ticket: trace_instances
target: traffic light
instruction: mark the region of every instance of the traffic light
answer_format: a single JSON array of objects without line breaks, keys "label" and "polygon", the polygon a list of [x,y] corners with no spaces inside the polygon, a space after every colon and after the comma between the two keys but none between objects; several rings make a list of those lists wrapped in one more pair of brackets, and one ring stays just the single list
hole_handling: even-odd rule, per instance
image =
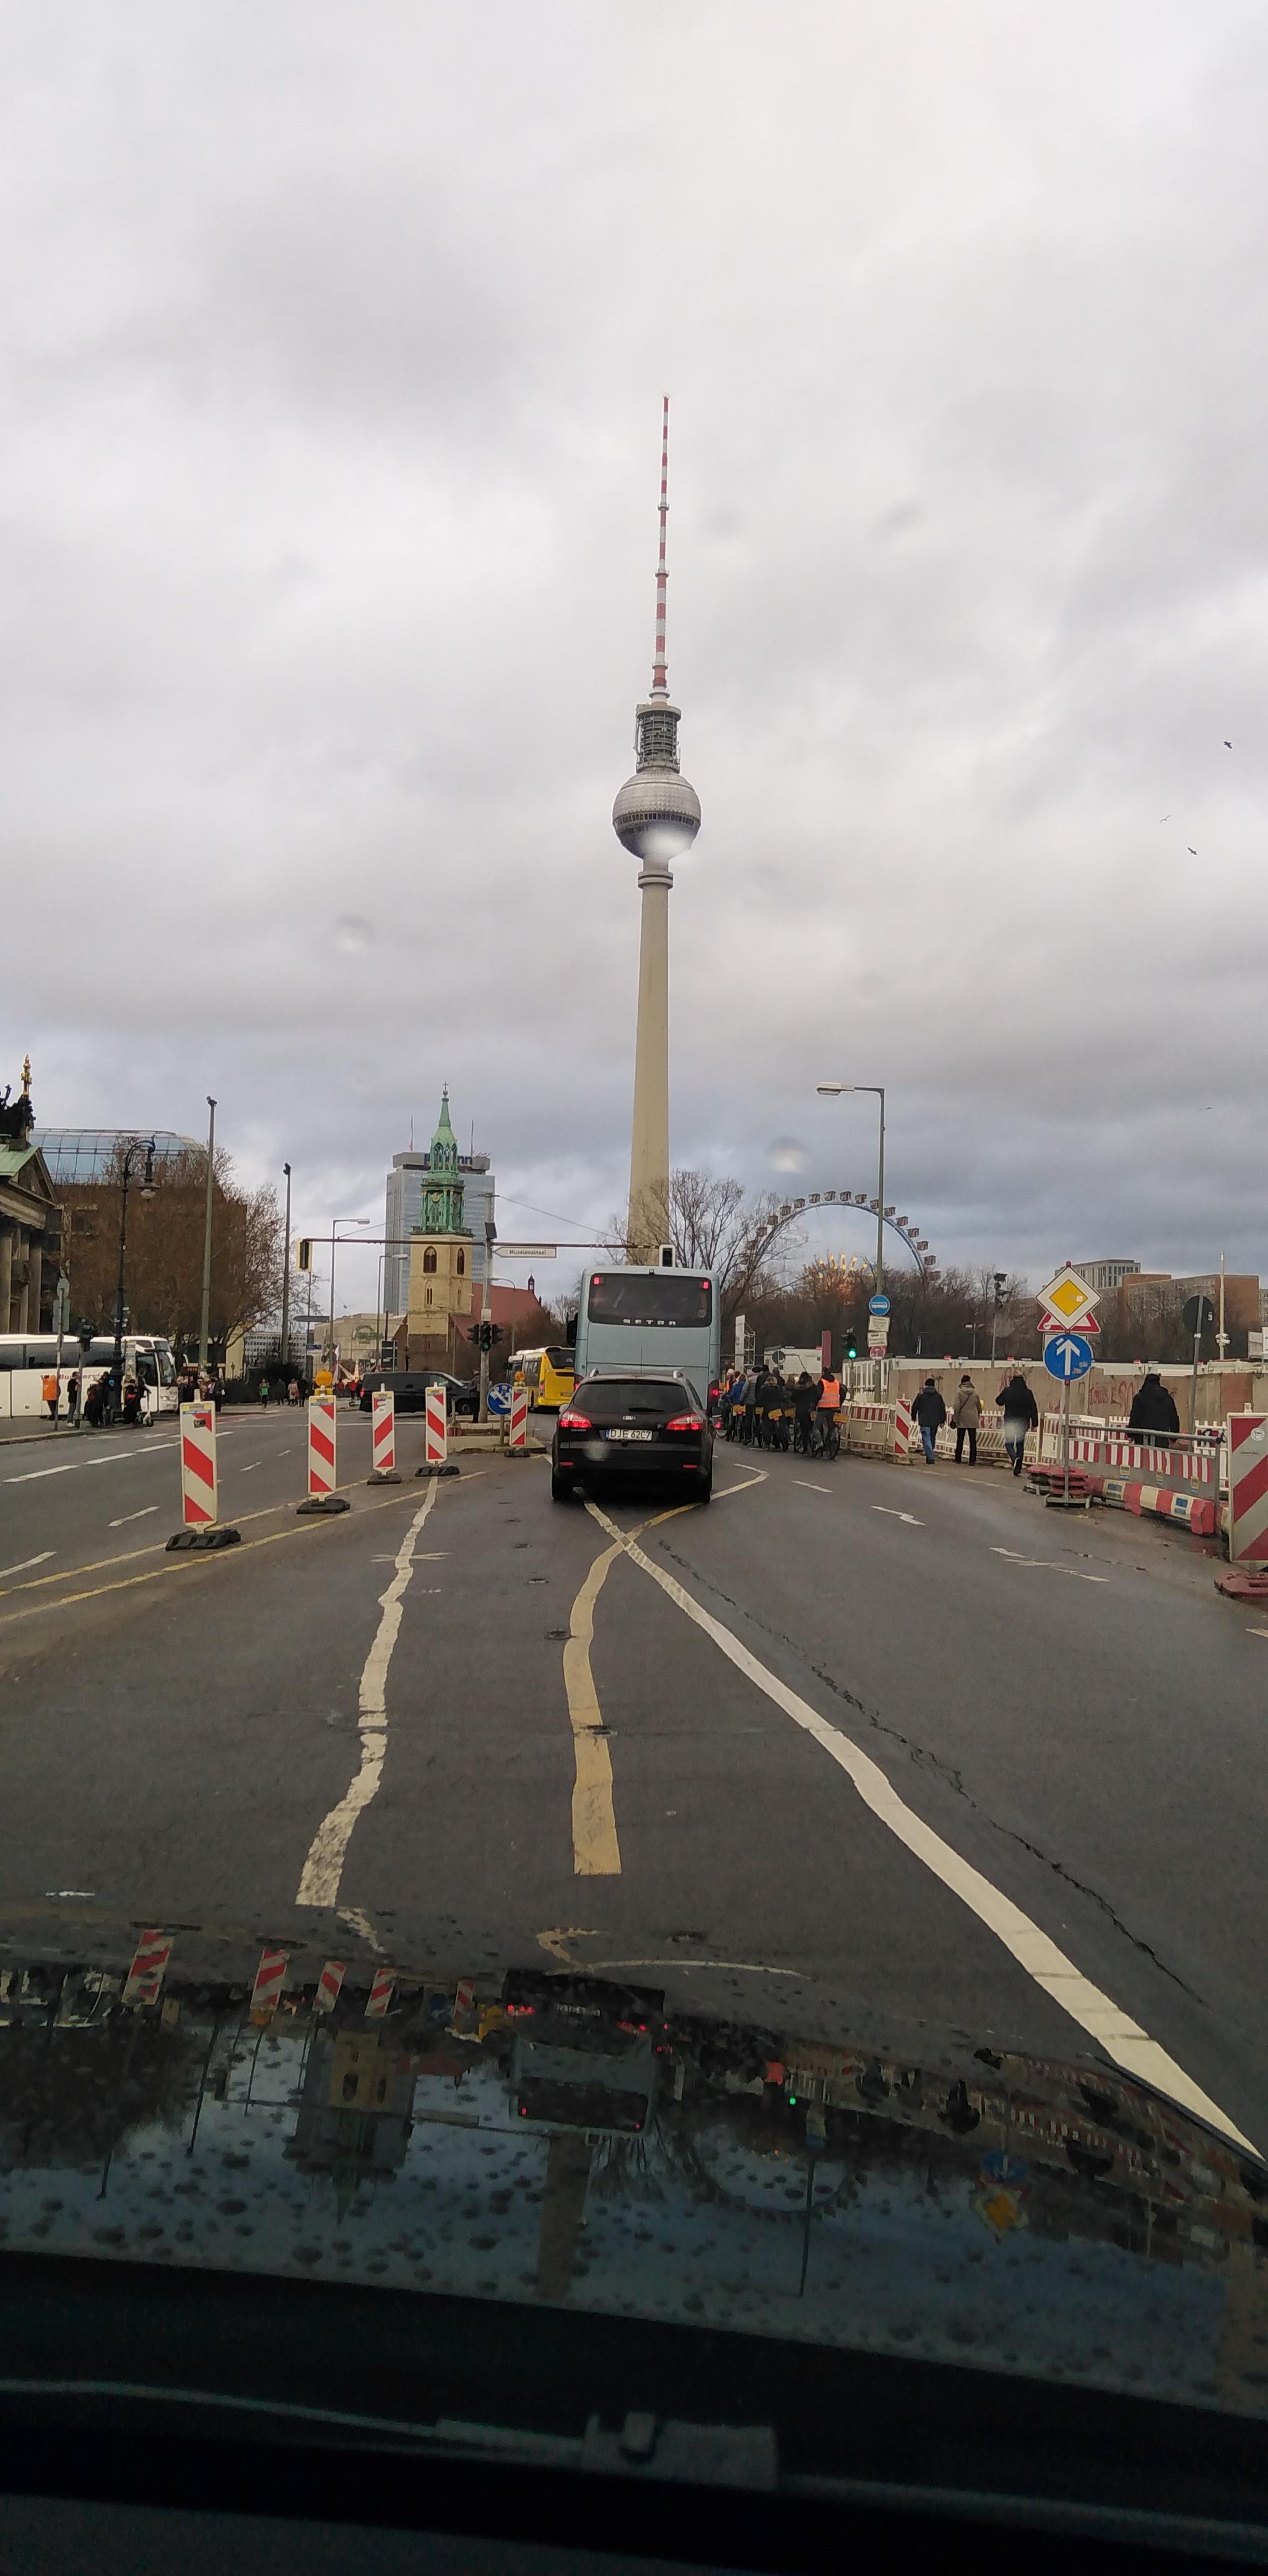
[{"label": "traffic light", "polygon": [[480,1322],[469,1329],[467,1338],[474,1347],[483,1351],[489,1351],[496,1347],[503,1337],[502,1328],[490,1322]]},{"label": "traffic light", "polygon": [[313,1242],[311,1238],[300,1238],[297,1245],[296,1266],[300,1272],[309,1272],[312,1267]]},{"label": "traffic light", "polygon": [[1006,1301],[1007,1279],[1007,1274],[997,1271],[993,1274],[994,1294],[994,1303],[997,1308],[1002,1308]]},{"label": "traffic light", "polygon": [[857,1328],[853,1326],[848,1326],[845,1333],[845,1356],[850,1360],[857,1359]]}]

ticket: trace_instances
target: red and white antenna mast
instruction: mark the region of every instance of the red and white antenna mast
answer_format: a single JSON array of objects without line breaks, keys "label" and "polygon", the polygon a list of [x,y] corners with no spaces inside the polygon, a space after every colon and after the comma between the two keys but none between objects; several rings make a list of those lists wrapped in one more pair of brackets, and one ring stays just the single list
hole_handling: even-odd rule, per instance
[{"label": "red and white antenna mast", "polygon": [[659,556],[656,581],[656,617],[654,661],[652,679],[652,696],[667,697],[666,608],[667,565],[666,556],[667,524],[667,464],[669,396],[663,396],[662,447],[659,513]]}]

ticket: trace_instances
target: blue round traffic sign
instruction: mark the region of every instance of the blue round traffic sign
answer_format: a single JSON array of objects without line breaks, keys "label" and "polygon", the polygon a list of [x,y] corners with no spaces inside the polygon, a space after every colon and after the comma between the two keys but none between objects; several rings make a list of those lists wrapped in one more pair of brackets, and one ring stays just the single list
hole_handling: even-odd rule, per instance
[{"label": "blue round traffic sign", "polygon": [[1086,1375],[1094,1365],[1094,1349],[1090,1339],[1077,1333],[1059,1333],[1046,1338],[1043,1364],[1050,1375],[1062,1382],[1072,1382]]},{"label": "blue round traffic sign", "polygon": [[873,1314],[886,1315],[891,1311],[891,1302],[888,1296],[884,1294],[872,1295],[868,1302],[868,1311]]},{"label": "blue round traffic sign", "polygon": [[510,1412],[511,1390],[509,1384],[499,1384],[490,1385],[488,1392],[488,1408],[490,1415],[499,1415]]}]

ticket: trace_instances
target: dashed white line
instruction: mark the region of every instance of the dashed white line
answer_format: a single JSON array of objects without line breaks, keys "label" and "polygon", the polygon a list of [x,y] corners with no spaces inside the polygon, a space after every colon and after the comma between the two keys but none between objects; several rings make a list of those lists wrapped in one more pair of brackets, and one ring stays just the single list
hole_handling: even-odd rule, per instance
[{"label": "dashed white line", "polygon": [[47,1550],[0,1571],[0,1580],[23,1572],[48,1560],[56,1551]]},{"label": "dashed white line", "polygon": [[834,1489],[821,1486],[808,1480],[794,1478],[791,1481],[803,1490],[809,1490],[824,1494],[831,1494]]},{"label": "dashed white line", "polygon": [[254,1472],[263,1462],[259,1461],[255,1461],[244,1467],[241,1472],[245,1473]]},{"label": "dashed white line", "polygon": [[872,1505],[873,1511],[881,1513],[886,1516],[895,1517],[901,1521],[915,1527],[922,1528],[926,1525],[910,1513],[891,1507]]},{"label": "dashed white line", "polygon": [[109,1523],[110,1528],[117,1528],[142,1517],[149,1516],[158,1511],[159,1506],[153,1505],[141,1509],[133,1513],[116,1518]]},{"label": "dashed white line", "polygon": [[1038,1560],[1026,1559],[1018,1553],[995,1545],[990,1551],[1023,1569],[1030,1569],[1042,1567],[1076,1579],[1098,1584],[1108,1584],[1110,1578],[1085,1573],[1078,1569],[1060,1564],[1057,1560]]}]

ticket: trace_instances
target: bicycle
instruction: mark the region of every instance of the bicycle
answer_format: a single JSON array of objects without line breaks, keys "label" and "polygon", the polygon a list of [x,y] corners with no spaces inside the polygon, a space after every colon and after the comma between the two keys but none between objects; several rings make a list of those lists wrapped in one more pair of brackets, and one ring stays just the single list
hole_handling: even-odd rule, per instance
[{"label": "bicycle", "polygon": [[835,1459],[840,1455],[841,1440],[839,1420],[836,1414],[830,1413],[817,1421],[811,1436],[810,1455],[826,1459]]}]

